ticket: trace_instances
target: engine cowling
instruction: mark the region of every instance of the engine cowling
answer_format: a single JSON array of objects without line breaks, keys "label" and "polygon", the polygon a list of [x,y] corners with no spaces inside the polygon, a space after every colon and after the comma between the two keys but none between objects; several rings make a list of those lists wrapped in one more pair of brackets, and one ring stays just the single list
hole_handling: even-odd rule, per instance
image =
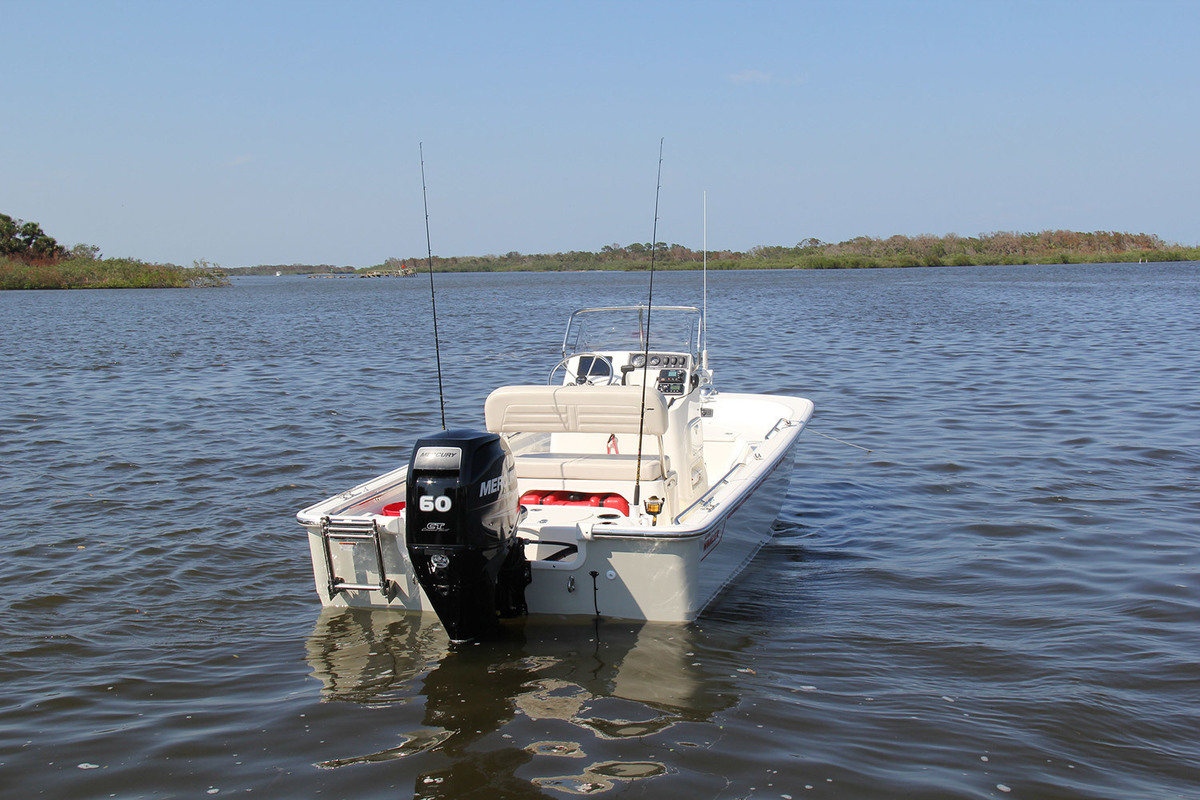
[{"label": "engine cowling", "polygon": [[409,557],[420,584],[452,641],[470,641],[484,635],[496,624],[497,617],[525,614],[524,588],[529,582],[531,572],[516,534],[520,511],[513,457],[505,439],[488,432],[455,429],[417,440],[409,464],[406,505],[406,541]]}]

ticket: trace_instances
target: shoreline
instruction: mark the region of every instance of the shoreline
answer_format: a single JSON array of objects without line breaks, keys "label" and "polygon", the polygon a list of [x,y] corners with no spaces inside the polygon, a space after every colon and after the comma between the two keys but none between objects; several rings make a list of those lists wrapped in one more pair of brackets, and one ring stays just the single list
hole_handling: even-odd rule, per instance
[{"label": "shoreline", "polygon": [[[760,248],[749,254],[722,252],[707,261],[709,271],[804,269],[900,269],[920,267],[1029,266],[1138,263],[1144,265],[1200,261],[1200,248],[1170,247],[1158,249],[1111,252],[1036,249],[1026,253],[989,254],[889,252],[844,252],[854,244],[865,250],[895,243],[891,240],[857,240],[839,245],[803,246],[792,248]],[[428,271],[426,266],[406,268],[403,273],[381,274],[376,266],[360,269],[323,265],[286,265],[221,268],[202,262],[190,268],[169,264],[152,264],[133,259],[103,259],[76,257],[42,263],[32,263],[0,255],[0,290],[167,288],[204,288],[229,286],[231,277],[283,275],[329,278],[410,277]],[[438,273],[464,273],[647,272],[651,265],[650,257],[616,257],[611,253],[572,253],[467,257],[433,257],[432,270]],[[697,271],[703,268],[701,257],[675,245],[675,256],[653,261],[655,271]]]}]

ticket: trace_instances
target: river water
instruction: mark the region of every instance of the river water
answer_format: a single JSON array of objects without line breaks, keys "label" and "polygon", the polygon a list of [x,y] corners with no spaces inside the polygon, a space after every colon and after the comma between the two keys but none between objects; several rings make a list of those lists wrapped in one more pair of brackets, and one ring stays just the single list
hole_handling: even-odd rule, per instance
[{"label": "river water", "polygon": [[[434,621],[381,614],[320,611],[297,509],[404,462],[415,436],[439,428],[427,279],[244,278],[221,290],[0,293],[0,509],[0,604],[0,796],[25,798],[184,797],[522,798],[588,796],[723,798],[1193,798],[1200,793],[1200,379],[1200,264],[710,273],[710,353],[719,388],[810,396],[817,406],[772,543],[694,626],[541,620],[510,626],[503,641],[452,650]],[[645,299],[645,273],[438,275],[438,306],[450,427],[479,425],[484,396],[499,383],[541,382],[555,359],[568,312],[577,306],[637,303]],[[659,273],[655,302],[700,304],[699,273]]]}]

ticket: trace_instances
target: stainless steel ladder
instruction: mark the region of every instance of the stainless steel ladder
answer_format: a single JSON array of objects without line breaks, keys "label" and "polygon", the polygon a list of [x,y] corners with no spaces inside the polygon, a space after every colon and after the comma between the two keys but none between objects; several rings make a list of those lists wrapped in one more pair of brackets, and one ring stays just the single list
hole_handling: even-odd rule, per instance
[{"label": "stainless steel ladder", "polygon": [[[373,518],[332,518],[324,515],[321,520],[322,541],[329,580],[328,592],[331,599],[340,592],[350,590],[379,591],[390,601],[395,597],[398,588],[395,582],[388,578],[384,564],[380,527]],[[377,569],[378,584],[360,583],[352,583],[335,574],[332,547],[335,542],[372,542]]]}]

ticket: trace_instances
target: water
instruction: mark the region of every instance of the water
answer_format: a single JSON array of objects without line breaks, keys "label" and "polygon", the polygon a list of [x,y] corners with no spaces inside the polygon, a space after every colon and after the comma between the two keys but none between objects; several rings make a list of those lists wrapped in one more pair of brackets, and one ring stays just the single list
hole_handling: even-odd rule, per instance
[{"label": "water", "polygon": [[[717,273],[710,275],[711,356],[720,384],[730,389],[803,394],[818,404],[774,538],[736,585],[694,626],[526,623],[502,641],[452,652],[436,623],[403,617],[319,611],[297,509],[402,462],[415,435],[439,427],[424,278],[385,280],[244,279],[226,290],[2,293],[0,402],[0,586],[0,796],[60,798],[222,796],[400,798],[627,796],[727,798],[1184,798],[1200,792],[1200,581],[1195,554],[1200,541],[1200,266],[1194,263],[833,272]],[[450,425],[478,424],[485,394],[498,383],[543,381],[574,306],[640,302],[645,274],[439,275],[443,359]],[[660,273],[655,286],[660,302],[700,303],[698,274]]]}]

